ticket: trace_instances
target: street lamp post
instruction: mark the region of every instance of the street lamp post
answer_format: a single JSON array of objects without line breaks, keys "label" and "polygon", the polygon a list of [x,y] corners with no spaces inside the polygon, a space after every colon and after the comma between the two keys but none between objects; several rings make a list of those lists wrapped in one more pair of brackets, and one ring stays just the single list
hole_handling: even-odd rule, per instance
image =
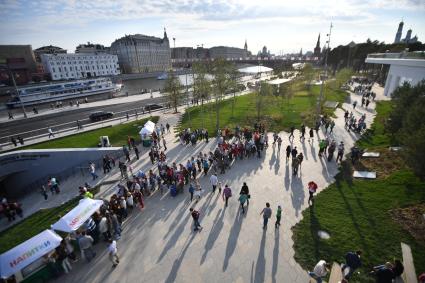
[{"label": "street lamp post", "polygon": [[21,107],[24,115],[24,118],[27,118],[27,114],[26,113],[25,108],[21,99],[20,93],[19,93],[14,76],[12,69],[11,71],[7,66],[7,68],[9,71],[11,75],[12,81],[15,89],[16,95],[17,95],[20,102]]},{"label": "street lamp post", "polygon": [[327,35],[328,39],[326,42],[327,46],[325,56],[325,64],[324,66],[325,70],[325,74],[320,76],[321,81],[321,85],[319,99],[317,107],[317,113],[316,122],[317,120],[317,119],[321,113],[321,105],[323,100],[324,90],[324,82],[327,78],[327,64],[328,56],[330,45],[331,31],[333,26],[331,22],[329,32]]},{"label": "street lamp post", "polygon": [[[189,105],[189,98],[188,85],[187,76],[188,72],[186,70],[185,74],[186,72],[186,89],[187,105],[187,109],[189,121],[189,125],[191,128],[191,119]],[[187,66],[188,68],[188,65]]]}]

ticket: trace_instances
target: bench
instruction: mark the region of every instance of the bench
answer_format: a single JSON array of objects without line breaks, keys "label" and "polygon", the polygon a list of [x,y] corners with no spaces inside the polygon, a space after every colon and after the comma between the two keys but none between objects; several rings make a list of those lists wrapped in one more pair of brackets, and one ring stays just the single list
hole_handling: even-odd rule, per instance
[{"label": "bench", "polygon": [[362,155],[362,157],[379,157],[380,155],[380,153],[378,152],[364,152]]},{"label": "bench", "polygon": [[401,276],[405,283],[418,283],[417,278],[413,261],[413,258],[410,246],[402,242],[401,241],[401,246],[403,259],[404,271],[402,275]]},{"label": "bench", "polygon": [[376,172],[360,171],[354,171],[353,173],[353,177],[358,178],[372,179],[376,179]]},{"label": "bench", "polygon": [[341,267],[338,263],[334,262],[332,266],[329,281],[329,283],[340,283],[343,278]]}]

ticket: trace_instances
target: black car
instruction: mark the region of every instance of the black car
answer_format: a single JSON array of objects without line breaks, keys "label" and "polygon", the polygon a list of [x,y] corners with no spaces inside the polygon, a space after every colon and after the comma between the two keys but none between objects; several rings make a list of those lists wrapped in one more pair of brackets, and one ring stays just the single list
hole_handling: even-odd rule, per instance
[{"label": "black car", "polygon": [[158,109],[163,108],[161,105],[153,104],[149,104],[144,107],[145,111],[150,111]]},{"label": "black car", "polygon": [[97,111],[98,112],[93,112],[89,117],[92,122],[94,122],[109,119],[113,117],[114,115],[114,113],[113,112]]}]

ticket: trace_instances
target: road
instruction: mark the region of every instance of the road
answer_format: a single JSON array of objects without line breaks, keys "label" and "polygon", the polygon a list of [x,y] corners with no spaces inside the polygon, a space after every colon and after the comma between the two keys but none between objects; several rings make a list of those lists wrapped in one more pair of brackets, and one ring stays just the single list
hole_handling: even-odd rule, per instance
[{"label": "road", "polygon": [[32,117],[31,119],[24,119],[8,121],[0,124],[0,143],[10,142],[10,137],[20,135],[23,139],[30,137],[47,133],[47,129],[50,127],[55,131],[76,126],[76,121],[79,120],[84,125],[90,123],[89,116],[92,112],[101,110],[106,111],[111,111],[115,113],[114,118],[126,116],[126,111],[130,111],[129,114],[134,114],[136,108],[140,114],[142,107],[148,104],[158,104],[164,101],[164,97],[158,97],[156,98],[146,99],[134,102],[123,103],[112,105],[100,106],[88,108],[77,108],[61,112]]}]

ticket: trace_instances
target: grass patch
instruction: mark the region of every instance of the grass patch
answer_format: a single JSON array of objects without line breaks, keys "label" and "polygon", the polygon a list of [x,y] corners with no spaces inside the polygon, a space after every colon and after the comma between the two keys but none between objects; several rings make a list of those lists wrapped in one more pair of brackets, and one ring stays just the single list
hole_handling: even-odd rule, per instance
[{"label": "grass patch", "polygon": [[[16,246],[47,229],[50,229],[51,225],[57,221],[64,215],[77,206],[78,203],[81,197],[76,197],[59,206],[46,209],[41,209],[35,213],[16,224],[1,232],[0,233],[0,254],[5,252]],[[89,190],[95,195],[99,192],[100,187],[102,184],[99,185]]]},{"label": "grass patch", "polygon": [[140,120],[110,127],[103,128],[87,132],[79,133],[69,136],[28,146],[20,149],[43,149],[66,148],[84,148],[97,147],[98,145],[100,136],[109,136],[110,143],[114,146],[121,146],[127,144],[127,136],[129,135],[134,137],[138,136],[139,129],[149,120],[153,121],[155,124],[159,118],[158,116],[153,116],[153,117],[141,119]]},{"label": "grass patch", "polygon": [[[303,123],[310,126],[314,125],[314,115],[316,112],[316,101],[317,97],[320,93],[320,86],[312,86],[309,91],[305,90],[303,86],[297,84],[294,88],[294,96],[289,100],[274,96],[268,96],[263,98],[263,107],[260,115],[261,122],[265,124],[268,130],[275,131],[289,130],[291,126],[295,125],[297,127]],[[229,129],[233,129],[238,125],[241,127],[252,127],[257,120],[256,97],[255,93],[251,93],[246,95],[236,97],[235,102],[234,113],[232,117],[232,106],[233,98],[225,100],[220,102],[220,128],[228,127]],[[215,102],[204,104],[203,111],[201,106],[190,107],[184,114],[178,130],[189,128],[206,128],[211,133],[215,133],[216,121],[216,111]],[[336,90],[327,87],[325,93],[327,99],[340,102],[344,102],[348,94],[344,91]],[[189,122],[189,115],[191,119],[191,126]]]},{"label": "grass patch", "polygon": [[[382,162],[366,161],[362,165],[374,170],[387,172],[382,178],[375,180],[353,180],[352,175],[352,168],[349,162],[342,163],[341,171],[336,177],[336,182],[331,185],[317,196],[313,207],[306,209],[303,213],[303,219],[293,227],[294,237],[295,258],[303,268],[311,270],[320,258],[330,262],[334,261],[343,262],[346,252],[359,249],[363,250],[362,260],[364,266],[359,270],[360,274],[354,274],[350,282],[374,282],[374,278],[370,277],[368,273],[372,266],[401,257],[401,251],[400,242],[403,241],[411,246],[417,273],[422,272],[425,265],[425,247],[417,241],[393,219],[392,214],[395,209],[407,207],[425,202],[425,183],[419,180],[403,162],[391,153],[388,155],[383,155],[378,159]],[[378,113],[369,135],[358,142],[359,146],[375,149],[387,150],[391,140],[384,128],[384,122],[387,118],[391,108],[391,102],[379,102],[377,109]],[[328,241],[320,239],[316,233],[320,230],[327,231],[331,237]],[[391,170],[385,168],[388,164],[392,165]]]}]

